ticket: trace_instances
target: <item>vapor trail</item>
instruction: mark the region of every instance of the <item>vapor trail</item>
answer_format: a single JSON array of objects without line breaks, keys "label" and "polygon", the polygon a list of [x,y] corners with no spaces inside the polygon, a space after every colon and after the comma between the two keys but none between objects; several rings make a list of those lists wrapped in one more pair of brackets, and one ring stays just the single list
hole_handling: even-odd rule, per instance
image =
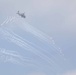
[{"label": "vapor trail", "polygon": [[[0,52],[4,53],[5,54],[12,56],[16,58],[17,57],[24,61],[24,64],[25,64],[26,60],[29,64],[26,64],[26,65],[32,65],[37,67],[36,64],[34,62],[32,62],[32,59],[29,59],[29,58],[24,58],[21,56],[16,54],[11,53],[10,51],[8,52],[8,50],[7,50],[0,48]],[[15,17],[8,17],[1,23],[1,27],[0,28],[2,27],[2,25],[6,24],[12,21],[15,19]],[[14,58],[11,57],[9,60],[8,60],[13,62],[15,61],[16,62],[16,60],[14,60]],[[4,57],[4,55],[0,57]],[[7,33],[4,33],[7,34]],[[30,62],[30,63],[29,62]],[[32,64],[31,64],[32,63]],[[34,64],[35,64],[35,65]]]},{"label": "vapor trail", "polygon": [[[37,46],[31,42],[25,39],[24,39],[18,35],[13,32],[14,32],[7,28],[4,28],[4,30],[5,30],[11,33],[8,32],[17,38],[16,41],[17,41],[17,39],[20,39],[18,40],[19,41],[23,43],[24,46],[26,43],[29,44],[27,45],[29,49],[29,48],[31,49],[34,50],[34,51],[31,51],[32,52],[46,61],[49,62],[50,64],[53,64],[55,65],[58,66],[58,64],[54,62],[56,62],[51,59],[51,57],[49,57],[41,52],[37,50],[39,49],[43,51],[48,53],[47,51],[45,51],[42,48],[34,48],[34,47],[32,47],[31,45]],[[17,42],[16,43],[19,46],[25,49],[28,49],[23,46],[22,46],[22,44],[21,45],[19,45],[20,43]],[[50,54],[54,59],[57,59],[56,57]],[[17,43],[18,43],[18,44]],[[29,51],[30,51],[30,50]],[[35,51],[35,52],[34,51]],[[47,59],[47,60],[46,60]]]},{"label": "vapor trail", "polygon": [[34,48],[35,46],[37,50],[38,49],[46,53],[50,54],[50,55],[51,57],[48,58],[54,57],[52,58],[57,59],[56,57],[48,52],[48,51],[43,49],[35,44],[23,38],[15,33],[11,30],[7,28],[7,29],[11,34],[20,39],[23,40],[23,41],[28,43],[29,44],[34,46]]},{"label": "vapor trail", "polygon": [[[35,63],[34,62],[33,63],[31,59],[27,58],[24,57],[19,54],[18,52],[14,51],[7,50],[3,48],[0,48],[0,60],[1,58],[4,62],[10,62],[22,65],[26,66],[24,65],[28,65],[37,67]],[[4,59],[5,60],[3,60],[3,59]]]},{"label": "vapor trail", "polygon": [[27,43],[20,39],[9,33],[8,31],[0,29],[0,32],[3,34],[4,38],[8,40],[21,47],[26,50],[31,52],[35,54],[41,58],[46,61],[52,66],[52,65],[56,65],[58,68],[58,64],[55,63],[55,62],[45,55],[37,50],[33,47]]},{"label": "vapor trail", "polygon": [[20,28],[24,29],[23,30],[32,34],[33,34],[37,39],[38,37],[41,42],[42,40],[48,43],[50,43],[48,44],[54,48],[53,50],[58,54],[59,54],[59,55],[64,57],[64,54],[63,54],[61,49],[56,46],[55,42],[52,37],[49,36],[41,31],[37,29],[31,25],[27,23],[24,21],[20,20],[17,18],[16,17],[15,21],[20,21],[22,23],[20,24],[24,24],[22,25],[24,26],[20,25]]},{"label": "vapor trail", "polygon": [[0,26],[4,26],[3,25],[8,23],[9,22],[10,22],[16,18],[14,16],[10,17],[12,16],[8,17],[2,22]]},{"label": "vapor trail", "polygon": [[13,16],[12,17],[10,16],[6,22],[6,25],[9,21],[10,22],[16,18]]},{"label": "vapor trail", "polygon": [[12,53],[14,52],[7,50],[3,48],[0,48],[0,59],[4,59],[4,62],[8,62],[9,61],[15,63],[13,62],[18,63],[20,62],[16,60],[16,59],[20,58],[19,59],[23,58],[21,56],[16,54],[18,52],[14,53],[16,52]]},{"label": "vapor trail", "polygon": [[[22,40],[23,39],[18,38],[14,35],[9,33],[7,30],[3,30],[1,27],[0,30],[5,39],[6,39],[12,42],[26,50],[27,50],[35,54],[44,60],[48,62],[51,66],[54,65],[58,66],[56,63],[47,56],[42,53],[27,43]],[[55,68],[56,68],[56,67],[55,66]]]},{"label": "vapor trail", "polygon": [[[35,36],[37,37],[35,38],[40,38],[38,39],[42,41],[43,40],[50,44],[53,48],[56,48],[52,50],[56,51],[55,52],[59,54],[59,55],[64,57],[64,55],[62,52],[62,50],[56,46],[55,41],[52,39],[53,38],[47,35],[41,31],[32,26],[25,22],[21,20],[20,19],[21,23],[25,26],[21,27],[23,26],[19,26],[26,31],[31,33]],[[5,23],[7,24],[7,23],[12,21],[13,20],[17,21],[16,20],[18,21],[18,18],[14,17],[9,17],[7,20],[6,19],[2,25]],[[64,59],[65,59],[66,58],[64,58]]]},{"label": "vapor trail", "polygon": [[5,24],[7,22],[8,18],[8,17],[4,20],[5,21],[1,23],[1,26]]},{"label": "vapor trail", "polygon": [[14,51],[7,50],[3,48],[0,48],[0,53],[2,53],[10,55],[14,57],[17,57],[23,59],[23,57],[21,55],[20,56],[18,52]]}]

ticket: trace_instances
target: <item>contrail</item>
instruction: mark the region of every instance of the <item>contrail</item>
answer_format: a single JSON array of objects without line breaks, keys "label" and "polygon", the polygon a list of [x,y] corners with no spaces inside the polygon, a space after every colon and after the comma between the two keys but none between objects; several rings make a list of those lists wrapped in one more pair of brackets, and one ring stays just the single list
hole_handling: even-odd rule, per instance
[{"label": "contrail", "polygon": [[[19,55],[17,55],[15,52],[13,53],[12,51],[6,50],[4,48],[0,48],[0,59],[4,59],[4,62],[8,62],[10,60],[10,63],[11,61],[15,61],[15,63],[19,63],[20,62],[14,59],[20,58],[21,59]],[[13,59],[11,60],[11,58]],[[15,53],[15,54],[14,54]],[[14,62],[13,62],[14,63]]]},{"label": "contrail", "polygon": [[52,58],[57,59],[54,55],[51,54],[46,50],[45,50],[42,48],[31,42],[21,37],[9,29],[7,29],[11,34],[20,39],[26,42],[31,45],[44,52],[50,54],[50,56],[52,56],[48,58],[54,57]]},{"label": "contrail", "polygon": [[3,25],[8,23],[9,22],[10,22],[16,18],[14,16],[10,17],[12,16],[8,17],[2,22],[0,26],[4,26]]},{"label": "contrail", "polygon": [[[53,37],[50,37],[44,33],[32,26],[27,23],[25,23],[25,22],[20,20],[20,22],[25,26],[22,27],[21,25],[20,28],[21,28],[28,32],[32,33],[33,35],[38,36],[35,38],[40,38],[39,41],[41,38],[41,42],[43,40],[47,42],[48,43],[50,43],[53,48],[56,48],[52,50],[56,51],[55,52],[59,54],[59,55],[64,57],[64,54],[63,54],[61,49],[56,46],[55,41],[51,38]],[[5,21],[4,22],[2,25],[5,23],[8,24],[6,23],[13,21],[11,20],[15,21],[13,20],[17,21],[16,20],[18,21],[18,18],[14,17],[9,17],[9,19]]]},{"label": "contrail", "polygon": [[19,52],[7,50],[3,48],[0,48],[0,52],[6,54],[16,57],[21,58],[23,56],[21,56],[17,53]]},{"label": "contrail", "polygon": [[[14,35],[10,34],[7,30],[4,30],[0,28],[0,32],[1,30],[3,37],[4,35],[4,38],[12,42],[26,50],[27,50],[35,54],[41,58],[46,61],[52,66],[53,64],[56,65],[56,63],[47,56],[40,52],[36,49],[27,43],[22,40],[23,39],[18,38]],[[57,64],[57,66],[58,66],[58,65]]]},{"label": "contrail", "polygon": [[[24,27],[23,27],[25,31],[28,31],[34,35],[38,37],[36,38],[39,38],[39,41],[41,38],[41,42],[43,40],[50,44],[54,49],[55,47],[54,51],[63,56],[61,49],[56,46],[55,42],[52,37],[50,37],[44,33],[30,25],[25,23],[24,21],[24,23],[22,22],[24,25]],[[25,26],[25,24],[26,24],[26,25]]]},{"label": "contrail", "polygon": [[37,50],[25,42],[18,38],[8,32],[4,30],[3,29],[2,31],[0,27],[0,32],[2,32],[2,33],[4,37],[4,38],[12,42],[26,50],[31,52],[35,54],[44,60],[48,62],[51,66],[56,65],[58,68],[58,64],[57,64],[52,60],[48,57]]},{"label": "contrail", "polygon": [[[27,42],[28,44],[33,45],[34,47],[36,47],[37,50],[39,49],[39,50],[42,50],[43,52],[50,54],[50,56],[48,58],[50,58],[51,59],[51,57],[54,59],[53,63],[56,64],[58,66],[58,63],[55,63],[56,61],[55,60],[59,60],[57,57],[54,56],[55,56],[49,53],[47,50],[44,51],[42,48],[38,46],[37,45],[21,37],[21,36],[18,35],[11,30],[10,29],[5,29],[10,32],[13,35],[16,37],[24,41],[24,42]],[[42,52],[39,51],[42,54]],[[65,60],[65,58],[63,58]],[[43,57],[45,58],[44,56]],[[52,56],[50,57],[50,56]],[[37,46],[37,47],[36,47]],[[45,55],[45,54],[44,54]],[[46,56],[47,56],[47,55]]]},{"label": "contrail", "polygon": [[[25,42],[28,43],[28,47],[33,50],[35,49],[35,52],[32,51],[35,54],[42,58],[43,59],[44,58],[45,61],[46,61],[46,59],[48,59],[48,62],[51,62],[52,61],[52,64],[55,64],[57,66],[59,65],[57,63],[55,63],[55,61],[52,60],[51,57],[49,57],[46,55],[42,53],[40,51],[38,51],[38,49],[42,50],[43,51],[48,53],[47,51],[42,50],[42,48],[36,48],[36,49],[35,48],[29,45],[30,44],[32,45],[32,44],[36,46],[35,44],[33,44],[32,42],[29,42],[28,40],[24,39],[18,35],[16,34],[12,31],[10,29],[6,29],[6,28],[4,30],[5,30],[11,33],[9,33],[16,37],[17,39],[19,39],[19,42],[21,40],[22,43],[25,45]],[[50,54],[54,59],[58,59],[55,56]],[[21,45],[18,46],[23,47]],[[24,49],[27,49],[27,48],[24,48]],[[41,56],[39,56],[40,54]],[[18,43],[16,42],[16,43]],[[40,53],[38,54],[38,53]],[[45,58],[47,58],[45,59]],[[23,42],[22,42],[23,41]],[[18,44],[17,44],[18,45]],[[50,60],[51,60],[51,61]]]},{"label": "contrail", "polygon": [[[4,53],[9,55],[13,55],[11,56],[15,57],[13,56],[18,57],[22,59],[24,60],[22,61],[26,61],[26,60],[30,62],[31,62],[31,63],[27,65],[31,65],[32,62],[31,58],[30,61],[27,57],[26,59],[21,58],[21,56],[11,53],[7,52],[6,53],[4,49],[0,50]],[[16,18],[14,17],[7,17],[1,24],[2,27],[3,25],[8,23],[14,20]],[[14,60],[15,59],[11,57],[9,60],[13,62],[13,61],[17,62]],[[3,56],[5,55],[1,56],[1,57],[5,57]],[[35,65],[32,64],[34,67]],[[33,63],[35,64],[34,61]],[[0,49],[1,49],[1,48],[0,47]],[[3,50],[4,51],[2,51],[2,50]],[[12,61],[12,59],[13,59],[13,60]],[[36,67],[37,67],[38,66],[36,66]]]},{"label": "contrail", "polygon": [[[15,51],[5,50],[7,49],[1,48],[0,49],[0,60],[1,58],[4,62],[10,62],[22,65],[26,66],[24,65],[26,64],[32,66],[36,66],[37,68],[36,63],[35,65],[33,61],[32,63],[32,60],[28,58],[24,58],[23,56],[19,55],[19,53]],[[3,60],[3,59],[4,59],[5,60]]]},{"label": "contrail", "polygon": [[52,37],[51,37],[47,35],[41,31],[37,29],[31,25],[27,23],[22,20],[20,20],[17,18],[16,17],[15,21],[20,21],[22,25],[23,23],[23,26],[20,25],[20,28],[24,29],[23,30],[32,34],[33,34],[37,39],[38,37],[41,42],[42,40],[48,43],[50,44],[48,45],[50,45],[54,48],[56,49],[53,49],[55,52],[59,54],[59,55],[64,57],[64,54],[63,54],[61,49],[60,48],[56,46],[55,42]]},{"label": "contrail", "polygon": [[8,17],[4,20],[5,21],[1,23],[1,26],[5,24],[7,22],[8,18]]},{"label": "contrail", "polygon": [[10,18],[6,21],[6,25],[9,21],[10,22],[16,18],[13,16],[12,17],[8,17]]}]

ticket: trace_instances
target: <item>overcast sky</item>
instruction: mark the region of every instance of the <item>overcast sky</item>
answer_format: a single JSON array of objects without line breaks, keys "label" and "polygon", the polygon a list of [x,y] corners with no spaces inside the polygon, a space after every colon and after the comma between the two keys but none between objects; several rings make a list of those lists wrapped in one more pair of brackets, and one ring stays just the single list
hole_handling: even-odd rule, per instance
[{"label": "overcast sky", "polygon": [[[0,24],[2,25],[0,28],[0,68],[0,74],[3,75],[25,75],[52,75],[76,75],[76,45],[76,20],[76,1],[74,0],[0,0]],[[16,14],[18,10],[22,13],[25,12],[26,18],[24,19],[19,16]],[[52,41],[52,43],[51,44],[47,43],[49,42]],[[31,65],[32,63],[32,66],[25,66],[27,65]],[[29,60],[29,62],[25,60],[25,59]],[[50,65],[51,61],[53,63]],[[26,64],[26,62],[28,63],[30,64]],[[26,49],[25,44],[27,47]],[[4,48],[5,50],[5,51],[3,50]],[[15,63],[17,64],[12,64]],[[28,45],[26,45],[27,43]],[[11,49],[11,53],[10,51]],[[12,52],[13,51],[15,52]],[[15,54],[16,53],[18,54]]]}]

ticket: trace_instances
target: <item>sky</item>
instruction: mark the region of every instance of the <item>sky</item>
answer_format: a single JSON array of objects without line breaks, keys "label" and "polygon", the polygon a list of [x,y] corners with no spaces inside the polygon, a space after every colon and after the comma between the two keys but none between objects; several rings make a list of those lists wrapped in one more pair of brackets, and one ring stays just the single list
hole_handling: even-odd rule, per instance
[{"label": "sky", "polygon": [[[76,75],[76,59],[75,61],[76,55],[76,33],[76,9],[75,11],[76,5],[76,1],[74,0],[0,0],[0,74],[3,75]],[[21,11],[19,12],[21,13],[25,12],[26,17],[25,19],[20,17],[17,13],[17,11]]]}]

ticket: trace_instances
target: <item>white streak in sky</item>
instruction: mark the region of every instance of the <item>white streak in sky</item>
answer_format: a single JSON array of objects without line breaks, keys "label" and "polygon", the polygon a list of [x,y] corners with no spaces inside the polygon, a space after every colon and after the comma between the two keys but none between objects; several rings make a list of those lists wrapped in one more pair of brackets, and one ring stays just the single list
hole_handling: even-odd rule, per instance
[{"label": "white streak in sky", "polygon": [[8,23],[9,22],[10,22],[16,18],[12,16],[13,17],[7,17],[4,22],[2,22],[0,26],[4,26],[3,25]]},{"label": "white streak in sky", "polygon": [[[33,63],[32,64],[32,60],[28,58],[25,58],[18,53],[19,52],[7,50],[3,48],[0,48],[0,59],[4,61],[5,62],[11,62],[17,64],[24,65],[24,66],[28,65],[32,66],[36,66],[33,61]],[[26,64],[26,62],[27,62],[27,63]]]},{"label": "white streak in sky", "polygon": [[[33,47],[22,40],[9,33],[9,32],[4,29],[4,31],[1,27],[0,30],[0,31],[4,37],[6,39],[12,42],[26,50],[27,50],[35,54],[41,58],[46,61],[52,66],[52,65],[56,65],[58,68],[58,64],[57,64],[47,56],[37,50]],[[55,68],[56,68],[56,67],[55,66]]]},{"label": "white streak in sky", "polygon": [[14,20],[17,21],[19,20],[23,25],[24,26],[20,25],[20,28],[24,29],[23,30],[28,32],[34,35],[34,37],[35,35],[37,39],[38,37],[40,41],[41,40],[42,42],[42,40],[50,44],[50,46],[51,46],[56,49],[53,49],[55,52],[59,54],[59,55],[64,57],[64,54],[63,54],[61,49],[56,46],[55,42],[52,37],[49,36],[41,31],[37,29],[31,25],[30,25],[24,21],[22,20],[20,20],[17,18]]},{"label": "white streak in sky", "polygon": [[[64,57],[64,55],[62,52],[62,50],[56,46],[55,42],[52,37],[51,37],[47,35],[41,31],[32,26],[27,23],[23,21],[18,19],[19,18],[14,17],[10,17],[6,19],[2,24],[3,25],[4,24],[8,24],[6,23],[16,20],[14,21],[19,21],[17,20],[21,21],[21,23],[25,26],[21,27],[23,26],[19,26],[26,31],[31,33],[36,36],[38,37],[36,38],[40,38],[38,39],[42,41],[43,40],[50,44],[53,48],[56,48],[52,50],[56,51],[55,52],[59,54],[59,55]],[[64,58],[64,59],[65,59],[66,58]]]},{"label": "white streak in sky", "polygon": [[[36,46],[36,45],[29,41],[25,39],[14,33],[14,32],[7,28],[5,28],[3,29],[7,31],[11,33],[10,34],[21,40],[21,43],[23,41],[24,46],[26,41],[26,43],[27,43],[29,48],[35,51],[34,53],[32,50],[32,52],[40,57],[46,61],[51,63],[49,64],[55,64],[53,65],[59,66],[58,63],[55,63],[55,58],[57,61],[57,59],[54,55],[50,54],[51,57],[50,57],[46,55],[39,51],[41,50],[46,53],[50,53],[46,50],[45,52],[42,48],[39,47],[35,49],[35,48],[30,45],[32,45]],[[51,58],[52,56],[54,59],[53,61]],[[28,48],[23,48],[26,49]],[[38,49],[39,49],[39,50],[38,51]],[[40,55],[41,56],[39,56],[39,55]],[[46,60],[46,59],[47,59],[48,60]]]},{"label": "white streak in sky", "polygon": [[8,31],[4,30],[3,30],[0,28],[1,33],[3,34],[4,38],[10,41],[23,48],[26,50],[27,50],[31,52],[32,52],[40,57],[46,61],[48,61],[48,63],[54,63],[54,61],[53,61],[45,55],[40,52],[30,45],[22,40],[9,33]]},{"label": "white streak in sky", "polygon": [[[21,47],[26,50],[31,52],[35,54],[41,58],[46,61],[52,66],[52,65],[56,65],[55,68],[58,67],[58,64],[57,64],[47,56],[36,49],[30,45],[26,42],[25,42],[21,39],[20,38],[15,36],[14,34],[10,34],[10,32],[8,32],[8,31],[4,29],[4,31],[1,27],[0,30],[0,34],[1,32],[4,37],[2,37],[8,40]],[[28,24],[26,27],[27,31],[28,31],[38,37],[44,40],[49,42],[49,38],[51,38],[41,32],[39,31],[37,31],[31,27],[30,28]],[[7,21],[6,23],[10,21],[11,20]]]},{"label": "white streak in sky", "polygon": [[16,51],[12,51],[4,49],[5,48],[0,48],[0,52],[6,54],[16,57],[22,58],[21,57]]},{"label": "white streak in sky", "polygon": [[6,22],[6,25],[9,21],[10,22],[16,18],[12,16],[11,18],[10,16]]},{"label": "white streak in sky", "polygon": [[[38,47],[35,49],[39,48],[38,49],[43,51],[44,52],[49,54],[50,53],[46,50],[45,50],[42,48],[31,42],[21,37],[9,29],[7,29],[11,34],[20,39],[24,41],[25,41],[31,45],[36,46],[34,47]],[[51,57],[48,58],[54,57],[52,58],[57,59],[54,55],[50,54]]]},{"label": "white streak in sky", "polygon": [[8,18],[8,16],[2,24],[1,22],[1,27],[3,25],[7,22]]}]

